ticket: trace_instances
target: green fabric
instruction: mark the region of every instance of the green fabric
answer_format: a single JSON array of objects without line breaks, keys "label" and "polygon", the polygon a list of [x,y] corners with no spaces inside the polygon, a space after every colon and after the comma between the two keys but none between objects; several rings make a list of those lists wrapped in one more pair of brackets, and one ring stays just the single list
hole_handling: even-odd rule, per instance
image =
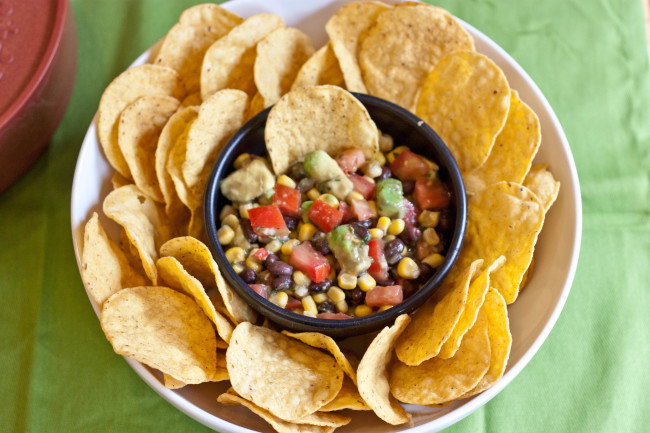
[{"label": "green fabric", "polygon": [[[520,375],[500,394],[480,410],[447,430],[451,432],[647,431],[650,424],[650,375],[647,370],[650,349],[650,79],[641,0],[548,0],[544,1],[492,0],[445,0],[439,4],[485,33],[512,55],[539,85],[561,121],[570,142],[581,181],[584,216],[582,251],[575,281],[562,315],[542,348]],[[155,393],[110,349],[82,287],[72,248],[69,209],[72,178],[78,151],[104,87],[142,51],[166,33],[181,11],[199,0],[71,0],[79,32],[79,67],[72,102],[50,146],[27,175],[0,196],[0,387],[0,432],[196,432],[209,430],[175,409]]]}]

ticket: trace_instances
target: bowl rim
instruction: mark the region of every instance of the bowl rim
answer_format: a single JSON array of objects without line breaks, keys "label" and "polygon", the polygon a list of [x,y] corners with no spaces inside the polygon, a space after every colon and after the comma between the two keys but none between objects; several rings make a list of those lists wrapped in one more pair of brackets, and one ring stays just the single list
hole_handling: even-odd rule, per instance
[{"label": "bowl rim", "polygon": [[230,164],[225,164],[245,141],[248,135],[265,127],[268,116],[273,106],[268,107],[248,120],[228,141],[221,150],[214,164],[205,189],[203,206],[204,226],[209,247],[225,279],[238,294],[258,313],[281,326],[286,327],[293,331],[312,332],[320,332],[333,337],[344,337],[368,333],[392,324],[399,315],[412,313],[435,293],[448,276],[458,257],[463,244],[467,223],[467,199],[462,175],[452,154],[438,134],[421,119],[402,107],[383,99],[362,93],[348,92],[364,105],[366,109],[383,111],[407,124],[422,137],[425,145],[436,149],[437,155],[435,161],[447,174],[447,183],[454,198],[452,203],[455,210],[454,231],[443,262],[426,282],[420,286],[416,292],[401,303],[387,310],[362,317],[340,320],[308,317],[282,308],[256,294],[237,274],[225,257],[224,249],[218,241],[217,233],[220,209],[216,209],[216,203],[219,195],[221,180],[234,171]]}]

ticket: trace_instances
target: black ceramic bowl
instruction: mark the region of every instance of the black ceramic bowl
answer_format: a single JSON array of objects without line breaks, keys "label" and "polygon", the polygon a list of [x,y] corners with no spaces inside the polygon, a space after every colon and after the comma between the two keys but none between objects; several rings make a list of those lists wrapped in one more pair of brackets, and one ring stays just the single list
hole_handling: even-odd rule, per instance
[{"label": "black ceramic bowl", "polygon": [[220,193],[220,181],[231,172],[234,160],[242,153],[247,153],[266,156],[264,131],[270,107],[261,112],[247,122],[226,144],[214,166],[204,195],[204,220],[209,246],[224,277],[239,295],[262,315],[284,328],[296,331],[316,331],[335,337],[345,337],[374,331],[391,324],[400,314],[413,312],[436,291],[455,263],[461,248],[466,226],[467,203],[463,181],[455,160],[439,136],[419,118],[406,110],[390,102],[364,94],[353,94],[366,108],[379,129],[393,137],[396,145],[407,145],[412,151],[430,158],[440,166],[439,176],[450,186],[452,194],[452,207],[455,213],[455,227],[445,254],[445,259],[426,283],[403,302],[385,311],[358,318],[335,320],[309,317],[283,309],[257,295],[238,275],[226,259],[224,251],[217,238],[217,231],[220,225],[218,216],[222,207],[231,202]]}]

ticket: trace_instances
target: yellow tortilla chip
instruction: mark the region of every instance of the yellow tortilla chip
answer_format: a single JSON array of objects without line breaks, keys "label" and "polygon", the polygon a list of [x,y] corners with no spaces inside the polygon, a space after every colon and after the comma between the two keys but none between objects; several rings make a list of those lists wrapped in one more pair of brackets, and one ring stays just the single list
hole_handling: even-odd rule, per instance
[{"label": "yellow tortilla chip", "polygon": [[533,110],[520,100],[516,91],[512,90],[510,98],[510,106],[504,127],[496,137],[495,142],[486,161],[479,167],[467,174],[464,179],[467,191],[470,193],[478,191],[491,184],[502,180],[518,183],[522,183],[538,150],[541,139],[539,120]]},{"label": "yellow tortilla chip", "polygon": [[280,419],[295,421],[313,413],[335,398],[341,388],[344,374],[333,357],[301,342],[268,329],[243,322],[235,328],[226,354],[227,366],[231,383],[235,391],[244,398],[269,411]]},{"label": "yellow tortilla chip", "polygon": [[426,76],[442,57],[451,52],[462,50],[475,50],[472,38],[455,19],[451,14],[440,8],[424,4],[418,5],[410,4],[388,9],[377,16],[376,22],[368,30],[360,45],[359,62],[364,82],[370,94],[386,99],[412,111],[414,110],[417,94],[424,81]]},{"label": "yellow tortilla chip", "polygon": [[175,113],[179,106],[178,100],[168,96],[143,96],[126,107],[120,115],[118,130],[118,144],[130,170],[135,183],[139,189],[155,200],[161,202],[165,201],[162,194],[155,168],[155,157],[156,149],[161,132],[170,117]]},{"label": "yellow tortilla chip", "polygon": [[131,179],[131,173],[118,144],[118,119],[122,111],[131,103],[143,96],[149,95],[170,96],[180,100],[185,94],[185,87],[178,74],[171,68],[146,64],[126,70],[111,82],[102,95],[99,105],[97,116],[97,133],[99,142],[109,163],[126,178]]},{"label": "yellow tortilla chip", "polygon": [[202,100],[200,92],[195,92],[188,95],[181,101],[181,105],[180,105],[182,108],[201,105],[202,101]]},{"label": "yellow tortilla chip", "polygon": [[185,159],[182,165],[182,177],[194,197],[200,198],[199,205],[202,199],[206,183],[218,154],[228,140],[243,124],[248,104],[248,97],[243,91],[227,89],[218,92],[206,99],[200,106],[197,119],[188,128]]},{"label": "yellow tortilla chip", "polygon": [[378,148],[378,130],[364,106],[348,92],[336,86],[324,85],[296,89],[284,96],[270,111],[265,130],[265,140],[274,171],[278,175],[284,173],[294,161],[302,161],[307,154],[318,149],[323,150],[332,155],[349,148],[357,148],[362,150],[368,160],[374,156]]},{"label": "yellow tortilla chip", "polygon": [[123,227],[130,242],[137,250],[145,272],[153,284],[157,284],[157,272],[154,261],[158,258],[158,248],[171,237],[171,227],[162,207],[141,191],[134,185],[128,185],[112,191],[105,198],[103,204],[104,213]]},{"label": "yellow tortilla chip", "polygon": [[560,182],[556,181],[551,173],[547,168],[547,164],[537,164],[530,169],[524,180],[523,185],[530,189],[539,199],[544,208],[544,212],[546,213],[555,201],[559,193],[560,186]]},{"label": "yellow tortilla chip", "polygon": [[451,335],[455,326],[460,318],[465,307],[471,280],[477,275],[483,263],[482,259],[476,261],[467,266],[459,268],[457,264],[455,269],[461,269],[456,277],[450,275],[432,298],[431,298],[412,315],[412,321],[398,340],[395,349],[397,357],[406,365],[415,366],[437,355],[443,345]]},{"label": "yellow tortilla chip", "polygon": [[544,220],[544,209],[536,195],[523,185],[507,182],[498,182],[468,198],[468,219],[465,239],[456,266],[463,266],[480,257],[489,263],[503,254],[507,259],[506,263],[490,276],[490,285],[500,291],[507,303],[511,303],[517,298],[519,285],[531,261],[535,245]]},{"label": "yellow tortilla chip", "polygon": [[273,31],[257,45],[254,72],[255,85],[264,99],[265,107],[275,104],[281,97],[289,91],[302,65],[311,57],[314,52],[313,44],[308,36],[296,28],[287,28],[283,27]]},{"label": "yellow tortilla chip", "polygon": [[358,387],[360,394],[369,407],[370,406],[377,416],[389,424],[396,425],[408,422],[412,418],[391,395],[387,370],[387,366],[391,359],[392,351],[396,340],[410,322],[410,317],[404,313],[397,318],[394,325],[390,327],[386,327],[375,337],[362,358],[358,370]]},{"label": "yellow tortilla chip", "polygon": [[124,254],[107,236],[99,221],[98,214],[94,213],[86,224],[84,231],[84,242],[81,260],[81,275],[85,286],[96,303],[101,306],[110,296],[125,287],[139,286],[147,284],[147,280],[133,268]]},{"label": "yellow tortilla chip", "polygon": [[133,184],[132,180],[126,178],[118,172],[116,171],[111,178],[111,183],[113,187],[113,189],[116,189],[126,185]]},{"label": "yellow tortilla chip", "polygon": [[160,247],[160,252],[161,256],[166,256],[175,257],[191,275],[198,279],[206,288],[216,286],[220,294],[224,304],[230,315],[236,323],[247,321],[248,322],[255,322],[257,319],[257,315],[253,309],[229,286],[223,278],[213,257],[208,247],[203,243],[197,239],[190,237],[179,237],[170,240]]},{"label": "yellow tortilla chip", "polygon": [[343,77],[338,61],[332,49],[331,41],[314,53],[301,67],[291,87],[292,90],[300,87],[304,87],[329,84],[345,88]]},{"label": "yellow tortilla chip", "polygon": [[443,140],[456,160],[462,173],[468,173],[485,163],[499,133],[505,124],[510,104],[510,89],[504,74],[494,62],[484,55],[469,51],[457,51],[442,58],[424,81],[417,103],[416,114],[429,124]]},{"label": "yellow tortilla chip", "polygon": [[215,325],[219,336],[226,342],[230,342],[230,337],[234,328],[228,320],[216,311],[202,284],[185,270],[179,261],[172,257],[161,257],[156,263],[160,280],[171,288],[181,291],[193,298],[206,315]]},{"label": "yellow tortilla chip", "polygon": [[387,4],[374,1],[360,1],[350,3],[343,6],[329,19],[325,27],[327,33],[331,40],[332,49],[337,59],[344,77],[346,86],[350,91],[364,93],[368,93],[363,80],[358,62],[359,42],[362,36],[375,21],[380,13],[390,8]]},{"label": "yellow tortilla chip", "polygon": [[194,384],[210,381],[216,371],[216,337],[210,321],[191,298],[166,287],[135,287],[124,289],[113,295],[104,303],[101,316],[101,326],[116,353],[133,358],[147,365],[171,376],[175,379],[188,384]]},{"label": "yellow tortilla chip", "polygon": [[187,150],[187,143],[189,128],[195,122],[197,117],[190,117],[184,130],[171,145],[165,168],[174,185],[176,193],[180,201],[193,213],[201,204],[201,198],[194,195],[187,185],[183,177],[182,170]]},{"label": "yellow tortilla chip", "polygon": [[253,97],[250,102],[248,110],[246,116],[246,120],[251,118],[263,110],[264,110],[264,100],[261,94],[258,91]]},{"label": "yellow tortilla chip", "polygon": [[256,58],[256,45],[273,31],[284,26],[284,21],[278,16],[272,14],[264,13],[251,16],[215,43],[206,51],[201,70],[201,94],[204,101],[218,91],[224,89],[236,89],[244,91],[252,98],[256,90],[253,71]]},{"label": "yellow tortilla chip", "polygon": [[327,404],[319,409],[322,412],[328,412],[346,409],[364,411],[372,410],[363,399],[360,394],[357,387],[349,377],[344,377],[343,384],[341,389],[335,398]]},{"label": "yellow tortilla chip", "polygon": [[490,366],[491,349],[488,334],[488,321],[485,313],[481,311],[476,322],[463,339],[460,347],[454,357],[448,359],[434,358],[427,360],[417,366],[408,366],[398,361],[392,365],[390,375],[390,389],[394,397],[405,403],[425,405],[433,405],[440,404],[456,399],[476,386],[485,374]]},{"label": "yellow tortilla chip", "polygon": [[474,324],[484,300],[489,287],[490,279],[490,274],[501,267],[505,263],[506,259],[504,256],[500,256],[490,265],[481,272],[470,284],[467,297],[467,301],[464,309],[450,336],[442,346],[437,356],[443,359],[451,358],[457,351],[465,334]]},{"label": "yellow tortilla chip", "polygon": [[178,23],[171,28],[160,47],[154,63],[163,66],[167,66],[178,71],[186,86],[189,91],[198,91],[200,87],[200,75],[203,58],[207,49],[217,40],[223,37],[234,27],[240,24],[243,20],[235,14],[215,4],[205,3],[186,9],[182,14]]}]

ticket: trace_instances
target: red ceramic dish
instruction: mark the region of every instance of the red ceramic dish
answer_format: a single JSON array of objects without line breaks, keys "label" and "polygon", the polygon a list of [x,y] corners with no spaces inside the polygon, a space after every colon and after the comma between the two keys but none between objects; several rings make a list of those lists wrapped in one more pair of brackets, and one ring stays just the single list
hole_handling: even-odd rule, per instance
[{"label": "red ceramic dish", "polygon": [[36,159],[46,147],[62,118],[72,93],[77,63],[77,35],[71,8],[67,0],[2,0],[0,4],[0,193],[14,182]]}]

